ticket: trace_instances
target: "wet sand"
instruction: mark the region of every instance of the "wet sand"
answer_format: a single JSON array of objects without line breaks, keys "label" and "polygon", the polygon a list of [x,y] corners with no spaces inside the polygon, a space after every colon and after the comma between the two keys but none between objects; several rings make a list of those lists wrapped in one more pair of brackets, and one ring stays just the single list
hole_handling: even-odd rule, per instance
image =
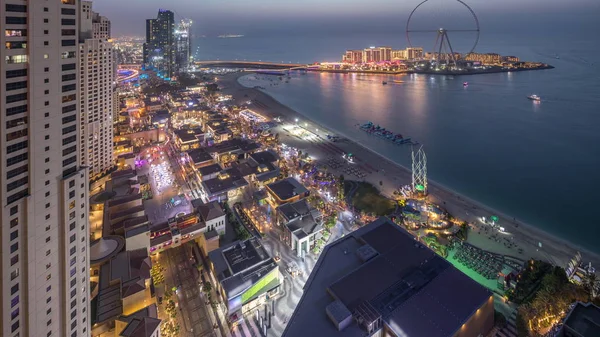
[{"label": "wet sand", "polygon": [[[544,260],[564,268],[577,251],[581,252],[584,263],[591,262],[596,266],[600,266],[600,256],[550,234],[457,193],[448,188],[429,180],[428,191],[430,200],[445,208],[451,215],[468,222],[472,225],[468,241],[481,248],[492,252],[514,256],[525,260],[531,258]],[[378,187],[384,195],[391,196],[393,191],[399,187],[411,183],[411,170],[393,162],[360,144],[353,142],[350,135],[344,135],[313,122],[305,116],[280,103],[270,96],[258,89],[243,86],[237,79],[249,73],[235,73],[219,77],[219,84],[223,93],[232,95],[237,105],[244,105],[249,99],[253,102],[248,108],[272,118],[280,116],[292,125],[296,117],[301,120],[302,128],[307,123],[306,129],[317,135],[314,140],[307,141],[291,135],[280,127],[275,132],[279,132],[281,141],[307,152],[318,161],[326,161],[329,157],[341,159],[342,152],[352,152],[357,158],[356,168],[367,174],[363,179],[345,175],[346,179],[367,181]],[[500,233],[479,221],[482,216],[488,218],[493,214],[499,217],[498,225],[504,227],[507,233]],[[337,134],[347,139],[334,143],[327,140],[326,134]],[[247,86],[253,81],[244,81]],[[260,80],[254,85],[261,85]],[[278,81],[277,76],[272,78]]]}]

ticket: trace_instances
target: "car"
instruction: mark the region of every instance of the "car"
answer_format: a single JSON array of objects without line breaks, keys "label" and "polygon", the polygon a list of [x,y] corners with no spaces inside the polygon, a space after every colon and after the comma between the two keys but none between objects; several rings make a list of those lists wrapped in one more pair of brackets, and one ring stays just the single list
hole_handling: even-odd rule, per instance
[{"label": "car", "polygon": [[180,212],[178,213],[177,213],[175,217],[178,218],[183,216],[186,214],[184,212]]}]

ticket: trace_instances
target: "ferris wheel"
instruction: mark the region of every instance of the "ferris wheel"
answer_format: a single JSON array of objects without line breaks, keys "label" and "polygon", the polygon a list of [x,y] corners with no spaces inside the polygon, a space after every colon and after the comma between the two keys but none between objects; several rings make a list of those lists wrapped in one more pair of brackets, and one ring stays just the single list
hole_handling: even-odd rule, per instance
[{"label": "ferris wheel", "polygon": [[476,47],[479,40],[480,28],[478,19],[474,11],[464,2],[460,0],[446,0],[444,4],[453,3],[457,5],[458,10],[463,12],[463,18],[458,22],[447,23],[450,27],[435,28],[441,24],[434,19],[421,21],[428,21],[416,23],[415,14],[425,11],[425,4],[434,2],[430,0],[424,0],[413,9],[408,18],[406,26],[406,34],[408,45],[414,47],[413,42],[416,36],[430,36],[432,40],[435,35],[435,40],[432,59],[438,63],[444,63],[449,66],[456,66],[457,60],[457,50],[452,47],[449,35],[456,36],[460,34],[463,35],[462,40],[467,42],[463,44],[463,52],[460,54],[469,54],[473,52]]}]

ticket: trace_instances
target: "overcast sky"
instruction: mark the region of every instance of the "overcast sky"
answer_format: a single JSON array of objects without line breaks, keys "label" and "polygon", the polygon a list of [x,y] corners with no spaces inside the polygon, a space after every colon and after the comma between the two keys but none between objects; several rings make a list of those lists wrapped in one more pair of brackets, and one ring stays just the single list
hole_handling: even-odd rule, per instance
[{"label": "overcast sky", "polygon": [[[419,4],[420,0],[216,0],[94,0],[93,9],[112,20],[113,36],[130,35],[144,35],[146,19],[155,17],[159,8],[169,9],[175,12],[176,19],[189,18],[194,21],[193,32],[197,35],[241,34],[248,35],[289,34],[294,32],[319,34],[326,33],[341,33],[346,34],[396,30],[403,31],[408,17],[413,8]],[[483,30],[493,31],[548,28],[548,24],[554,23],[553,27],[575,28],[579,27],[589,29],[597,28],[600,15],[600,0],[466,0],[477,15]],[[415,15],[422,19],[414,22],[425,24],[424,15],[444,22],[454,19],[457,25],[471,25],[471,21],[467,19],[468,11],[454,0],[430,0],[419,9]]]}]

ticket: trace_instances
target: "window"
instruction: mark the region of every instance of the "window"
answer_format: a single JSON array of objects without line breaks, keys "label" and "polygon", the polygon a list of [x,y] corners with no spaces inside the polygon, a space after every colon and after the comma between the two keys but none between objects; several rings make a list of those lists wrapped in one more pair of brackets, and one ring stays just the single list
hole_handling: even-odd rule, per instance
[{"label": "window", "polygon": [[75,80],[76,78],[76,74],[64,74],[66,75],[62,75],[62,81],[66,81]]},{"label": "window", "polygon": [[19,295],[15,296],[15,297],[11,299],[11,308],[12,308],[18,304],[19,302]]},{"label": "window", "polygon": [[76,98],[76,94],[70,94],[72,95],[67,95],[62,97],[62,102],[64,103],[74,101]]},{"label": "window", "polygon": [[75,58],[76,56],[75,52],[71,51],[69,52],[62,52],[61,54],[61,58],[64,59]]},{"label": "window", "polygon": [[48,213],[45,217],[46,220],[49,220],[50,219],[50,215]]},{"label": "window", "polygon": [[6,4],[5,8],[6,12],[17,12],[26,13],[27,11],[27,6],[25,5],[7,4]]},{"label": "window", "polygon": [[44,46],[48,46],[49,44],[49,42],[48,41],[44,41]]},{"label": "window", "polygon": [[27,48],[27,43],[24,41],[16,41],[14,42],[5,42],[5,49],[23,49]]},{"label": "window", "polygon": [[24,137],[28,135],[28,130],[26,129],[22,129],[24,130],[14,131],[16,132],[7,133],[6,138],[7,141],[11,141],[19,138]]},{"label": "window", "polygon": [[[21,113],[27,112],[28,108],[28,105],[26,104],[20,106],[9,108],[6,109],[6,116],[10,116]],[[8,125],[8,122],[7,123]]]},{"label": "window", "polygon": [[7,15],[5,22],[7,24],[27,24],[27,17],[8,17]]},{"label": "window", "polygon": [[[45,112],[44,115],[44,117],[49,117],[49,112]],[[49,137],[47,134],[46,137]],[[45,138],[48,139],[50,138]]]},{"label": "window", "polygon": [[75,36],[76,34],[76,30],[74,29],[62,29],[61,31],[61,35],[64,36]]},{"label": "window", "polygon": [[50,32],[48,30],[44,30],[44,34],[46,35]]},{"label": "window", "polygon": [[17,212],[18,214],[18,206],[14,206],[10,208],[10,214],[11,216],[16,214]]},{"label": "window", "polygon": [[19,327],[19,322],[21,321],[16,321],[16,322],[12,324],[11,328],[11,332],[15,332]]},{"label": "window", "polygon": [[51,285],[49,285],[48,287],[47,285],[46,292],[49,292],[51,289]]},{"label": "window", "polygon": [[19,69],[17,70],[12,70],[6,71],[6,78],[13,78],[18,77],[27,76],[28,72],[27,69]]},{"label": "window", "polygon": [[13,266],[19,262],[19,256],[17,253],[15,256],[11,257],[11,266]]},{"label": "window", "polygon": [[11,281],[15,279],[19,276],[19,270],[17,267],[17,269],[11,272]]},{"label": "window", "polygon": [[44,12],[48,12],[48,7],[44,7],[43,10]]},{"label": "window", "polygon": [[7,159],[7,166],[10,166],[18,163],[22,161],[24,161],[28,159],[28,152],[21,154]]},{"label": "window", "polygon": [[23,186],[27,184],[28,182],[28,178],[27,176],[20,179],[18,179],[12,182],[7,184],[7,191],[11,191],[15,189]]},{"label": "window", "polygon": [[7,150],[6,150],[8,154],[24,149],[28,147],[28,141],[26,140],[9,146],[7,146]]},{"label": "window", "polygon": [[26,172],[28,172],[28,165],[24,165],[22,166],[11,170],[7,172],[7,179],[10,179]]},{"label": "window", "polygon": [[11,253],[13,253],[17,251],[18,249],[18,242],[15,242],[15,243],[11,245],[10,249]]},{"label": "window", "polygon": [[28,56],[26,55],[14,55],[10,56],[8,55],[4,57],[7,64],[15,64],[24,63],[28,62]]},{"label": "window", "polygon": [[47,237],[45,241],[46,241],[46,243],[50,242],[51,238],[50,240],[50,237]]},{"label": "window", "polygon": [[70,105],[62,107],[62,111],[63,115],[65,113],[71,112],[76,110],[76,104],[71,104],[73,105]]},{"label": "window", "polygon": [[14,29],[12,30],[8,29],[6,30],[5,31],[5,36],[8,37],[23,37],[27,36],[27,29]]},{"label": "window", "polygon": [[8,95],[6,97],[6,104],[20,101],[28,99],[27,98],[27,93],[20,93],[22,94]]},{"label": "window", "polygon": [[[71,91],[77,90],[76,89],[76,84],[71,84],[67,85],[63,85],[62,88],[62,92]],[[8,87],[8,84],[7,85]]]},{"label": "window", "polygon": [[11,295],[14,295],[19,289],[19,283],[15,284],[15,285],[11,287]]},{"label": "window", "polygon": [[63,64],[62,67],[62,71],[73,70],[77,69],[76,68],[76,64],[74,63],[70,63],[72,64]]},{"label": "window", "polygon": [[49,83],[49,79],[47,78],[45,79],[44,80],[45,85],[46,84]]},{"label": "window", "polygon": [[9,91],[14,90],[23,89],[27,88],[27,81],[20,81],[18,82],[6,83],[6,90]]},{"label": "window", "polygon": [[72,26],[76,25],[75,19],[61,19],[61,24],[64,25],[68,25]]}]

